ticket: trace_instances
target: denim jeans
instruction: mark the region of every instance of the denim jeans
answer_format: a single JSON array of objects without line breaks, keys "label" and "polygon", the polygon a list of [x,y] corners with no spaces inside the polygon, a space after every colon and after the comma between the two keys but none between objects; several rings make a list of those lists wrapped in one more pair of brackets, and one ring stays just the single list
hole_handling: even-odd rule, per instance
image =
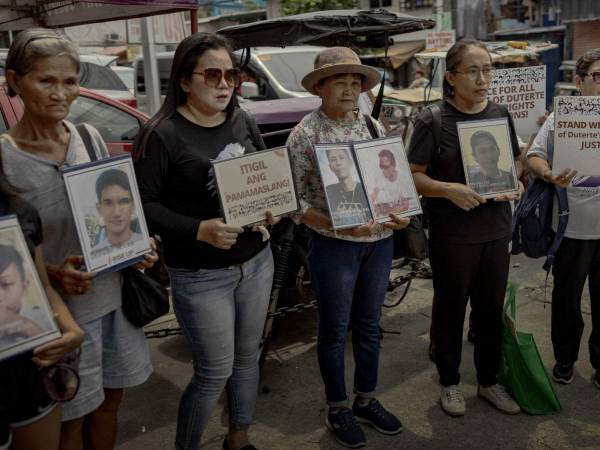
[{"label": "denim jeans", "polygon": [[369,243],[349,241],[327,237],[312,231],[309,246],[308,262],[312,285],[318,302],[319,319],[318,332],[318,359],[322,378],[324,382],[327,401],[330,406],[348,406],[344,374],[344,354],[346,337],[350,325],[352,332],[352,341],[355,364],[354,383],[354,391],[363,397],[370,398],[374,396],[377,383],[380,342],[379,324],[382,306],[389,281],[393,250],[392,237]]},{"label": "denim jeans", "polygon": [[224,387],[227,391],[230,419],[230,423],[237,429],[247,428],[251,424],[255,409],[259,377],[258,358],[259,346],[267,311],[273,274],[273,260],[269,246],[244,264],[214,270],[189,270],[170,268],[174,310],[183,332],[192,345],[194,374],[180,401],[176,437],[176,449],[181,450],[197,450],[200,446],[201,436]]}]

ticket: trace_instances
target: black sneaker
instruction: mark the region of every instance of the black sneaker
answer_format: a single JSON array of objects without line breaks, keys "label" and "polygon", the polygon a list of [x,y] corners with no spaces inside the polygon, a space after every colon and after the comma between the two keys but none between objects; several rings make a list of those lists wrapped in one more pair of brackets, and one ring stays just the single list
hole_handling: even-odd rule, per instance
[{"label": "black sneaker", "polygon": [[596,387],[596,388],[600,389],[600,370],[596,370],[594,375],[593,378],[593,382]]},{"label": "black sneaker", "polygon": [[401,422],[392,414],[385,409],[376,399],[372,399],[367,406],[360,407],[355,400],[352,409],[354,414],[359,422],[368,424],[372,426],[381,433],[388,435],[394,435],[400,433],[403,429]]},{"label": "black sneaker", "polygon": [[353,448],[358,448],[366,445],[366,439],[365,435],[352,411],[347,408],[343,408],[336,413],[329,413],[326,418],[326,425],[333,433],[338,443],[346,447]]},{"label": "black sneaker", "polygon": [[569,384],[573,381],[574,365],[572,364],[562,364],[557,362],[554,366],[552,373],[552,378],[556,383],[563,384]]}]

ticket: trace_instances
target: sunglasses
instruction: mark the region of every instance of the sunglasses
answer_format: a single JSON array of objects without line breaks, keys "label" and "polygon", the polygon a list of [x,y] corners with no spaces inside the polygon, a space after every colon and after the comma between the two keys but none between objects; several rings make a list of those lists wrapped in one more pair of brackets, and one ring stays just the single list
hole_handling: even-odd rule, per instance
[{"label": "sunglasses", "polygon": [[241,77],[241,73],[239,69],[235,68],[224,70],[217,68],[207,68],[202,71],[196,72],[195,70],[192,74],[203,75],[205,84],[210,87],[217,87],[220,83],[224,78],[226,83],[229,87],[237,87],[240,85]]},{"label": "sunglasses", "polygon": [[592,73],[587,73],[586,75],[591,77],[593,81],[597,84],[600,84],[600,72],[590,72]]}]

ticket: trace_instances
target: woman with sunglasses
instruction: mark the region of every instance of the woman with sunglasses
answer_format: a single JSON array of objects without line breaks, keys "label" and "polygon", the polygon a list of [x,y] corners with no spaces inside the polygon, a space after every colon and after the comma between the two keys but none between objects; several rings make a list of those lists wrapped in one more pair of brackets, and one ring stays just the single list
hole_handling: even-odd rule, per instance
[{"label": "woman with sunglasses", "polygon": [[180,401],[175,445],[178,450],[197,450],[206,425],[223,389],[227,389],[230,421],[228,436],[222,444],[225,449],[255,449],[248,441],[248,428],[253,421],[259,379],[258,354],[273,276],[272,254],[267,241],[259,231],[224,224],[210,161],[265,149],[255,121],[237,106],[234,89],[239,83],[239,70],[234,67],[232,52],[228,41],[217,35],[198,33],[183,39],[175,52],[167,94],[162,107],[140,132],[135,145],[136,172],[146,216],[152,232],[159,235],[164,246],[165,261],[170,274],[175,314],[185,335],[191,343],[194,363],[194,374]]},{"label": "woman with sunglasses", "polygon": [[[586,279],[588,279],[592,317],[592,330],[589,340],[589,351],[591,364],[595,370],[593,384],[600,390],[600,223],[598,216],[600,209],[600,175],[591,177],[576,177],[576,172],[567,169],[561,173],[553,173],[551,166],[552,156],[554,149],[554,114],[552,112],[543,125],[527,153],[527,161],[534,175],[558,186],[566,188],[569,207],[569,218],[564,237],[556,254],[553,269],[554,282],[552,296],[551,335],[555,359],[552,375],[555,382],[567,385],[573,381],[574,365],[578,358],[580,343],[584,327],[581,309],[581,298]],[[575,81],[580,94],[584,96],[600,96],[600,48],[587,51],[577,62]],[[556,225],[557,221],[556,214],[554,218]]]},{"label": "woman with sunglasses", "polygon": [[483,42],[463,38],[447,52],[444,85],[444,99],[441,104],[441,138],[438,144],[433,133],[433,115],[428,109],[418,117],[408,154],[417,190],[427,199],[430,232],[429,242],[435,300],[432,317],[435,340],[435,360],[442,387],[440,397],[442,409],[452,416],[464,415],[466,410],[465,400],[459,387],[463,329],[467,303],[470,299],[475,336],[474,360],[477,372],[478,394],[503,412],[510,414],[518,413],[520,408],[497,381],[501,353],[502,325],[501,316],[509,269],[511,228],[511,210],[509,202],[517,196],[505,196],[486,200],[466,185],[457,130],[457,122],[504,118],[508,118],[513,154],[520,172],[518,157],[520,153],[512,119],[506,108],[489,101],[487,97],[492,71],[491,57]]}]

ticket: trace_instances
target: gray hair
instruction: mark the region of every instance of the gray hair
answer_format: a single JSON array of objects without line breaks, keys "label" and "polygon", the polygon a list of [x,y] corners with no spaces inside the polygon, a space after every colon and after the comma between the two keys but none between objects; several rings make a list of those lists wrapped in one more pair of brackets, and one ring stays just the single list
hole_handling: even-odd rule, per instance
[{"label": "gray hair", "polygon": [[[52,30],[38,28],[25,30],[18,34],[11,45],[6,59],[5,68],[5,72],[12,70],[19,76],[23,76],[30,72],[38,59],[49,57],[62,56],[68,56],[76,65],[77,73],[80,69],[80,62],[76,45],[66,37]],[[8,85],[8,96],[15,96],[16,92]]]}]

